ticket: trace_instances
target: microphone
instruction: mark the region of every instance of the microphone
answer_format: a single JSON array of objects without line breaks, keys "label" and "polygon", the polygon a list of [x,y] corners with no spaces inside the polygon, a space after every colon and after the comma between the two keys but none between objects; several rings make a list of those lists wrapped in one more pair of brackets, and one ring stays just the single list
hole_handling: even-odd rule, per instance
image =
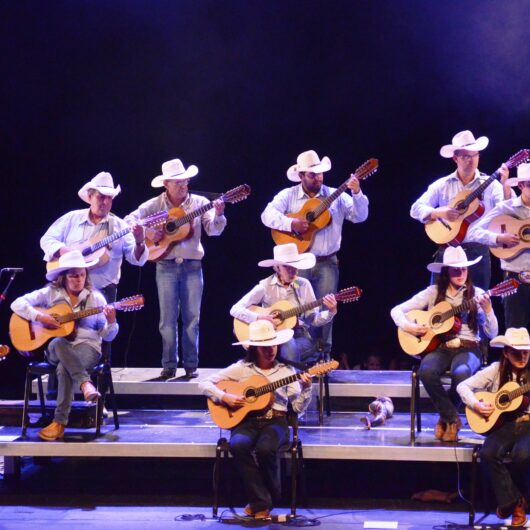
[{"label": "microphone", "polygon": [[25,270],[22,268],[5,268],[1,269],[1,272],[5,272],[18,273],[22,272]]}]

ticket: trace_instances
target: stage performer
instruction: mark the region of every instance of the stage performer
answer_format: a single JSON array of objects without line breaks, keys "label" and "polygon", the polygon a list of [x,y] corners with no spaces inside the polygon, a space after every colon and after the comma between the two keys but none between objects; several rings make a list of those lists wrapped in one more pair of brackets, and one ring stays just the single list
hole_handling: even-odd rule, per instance
[{"label": "stage performer", "polygon": [[[262,260],[257,265],[261,267],[273,267],[275,273],[262,280],[248,293],[232,307],[230,312],[232,316],[244,322],[249,323],[258,320],[268,320],[276,326],[282,322],[268,314],[264,315],[256,313],[248,309],[251,305],[260,305],[267,308],[279,301],[287,300],[294,308],[316,300],[311,284],[307,279],[298,276],[300,270],[306,270],[314,267],[316,260],[312,253],[299,253],[295,243],[289,243],[275,246],[273,250],[274,259]],[[293,338],[282,345],[280,349],[281,360],[289,361],[311,363],[319,360],[320,356],[315,339],[312,335],[310,326],[317,327],[328,324],[337,312],[337,303],[334,294],[329,293],[324,296],[323,305],[328,309],[322,310],[315,308],[299,316],[296,325]]]},{"label": "stage performer", "polygon": [[[473,284],[467,268],[482,260],[481,255],[470,261],[462,247],[448,247],[443,254],[443,261],[430,263],[427,267],[430,272],[439,273],[436,284],[430,286],[413,296],[410,300],[398,305],[391,310],[391,315],[396,325],[415,336],[423,336],[427,331],[427,326],[413,322],[407,318],[406,313],[412,310],[430,310],[439,302],[446,301],[455,307],[467,300],[476,299],[470,310],[458,315],[462,323],[460,330],[455,333],[444,335],[445,342],[422,358],[418,374],[440,417],[435,427],[435,438],[448,442],[457,442],[458,432],[462,425],[456,406],[459,402],[456,388],[459,383],[476,372],[481,365],[480,335],[479,328],[489,339],[497,334],[498,325],[489,296],[481,289]],[[451,375],[451,388],[449,393],[444,389],[441,378],[449,368]]]},{"label": "stage performer", "polygon": [[[487,229],[490,222],[499,215],[509,215],[515,219],[524,221],[530,219],[530,164],[522,164],[517,169],[517,177],[508,179],[506,185],[517,186],[521,192],[520,196],[500,203],[477,222],[471,234],[473,240],[491,247],[505,246],[512,247],[522,243],[519,235],[511,232],[497,233]],[[501,259],[501,267],[506,277],[512,277],[522,282],[515,294],[504,298],[503,302],[506,327],[528,327],[530,323],[530,248],[523,248],[520,253],[515,253],[514,257],[509,259]]]},{"label": "stage performer", "polygon": [[102,341],[111,342],[118,333],[115,308],[109,306],[101,292],[94,288],[91,282],[87,268],[96,262],[86,262],[80,251],[76,250],[61,255],[56,268],[45,276],[51,282],[44,287],[18,298],[12,303],[11,308],[17,315],[29,321],[41,323],[45,328],[56,329],[61,326],[55,317],[37,308],[50,308],[61,303],[67,303],[73,312],[98,307],[105,306],[102,312],[78,320],[73,336],[57,337],[51,340],[47,346],[46,355],[48,362],[56,366],[57,388],[57,404],[52,423],[38,432],[42,440],[51,441],[63,438],[75,391],[81,390],[86,401],[95,401],[101,396],[90,380],[88,371],[98,364],[101,354]]},{"label": "stage performer", "polygon": [[[289,402],[295,413],[299,414],[305,411],[311,401],[311,378],[306,374],[301,374],[299,381],[277,389],[273,393],[273,400],[269,409],[256,413],[250,412],[244,420],[231,430],[230,450],[242,479],[248,502],[244,510],[246,515],[259,519],[263,519],[269,516],[274,504],[279,501],[281,492],[279,450],[289,444],[289,433],[286,415]],[[295,369],[282,363],[277,358],[278,347],[291,339],[293,335],[292,329],[277,331],[269,320],[256,320],[250,324],[249,339],[241,344],[248,347],[246,357],[211,376],[199,384],[199,388],[208,398],[234,409],[245,405],[244,396],[226,393],[215,386],[222,380],[243,381],[252,376],[261,375],[272,382],[295,374]]]},{"label": "stage performer", "polygon": [[[342,193],[330,206],[331,222],[324,228],[316,232],[310,250],[316,257],[315,267],[300,271],[300,275],[310,281],[316,297],[320,298],[326,295],[337,291],[339,279],[339,263],[337,254],[340,249],[342,236],[342,227],[345,220],[356,224],[367,220],[369,201],[361,189],[359,180],[352,175],[347,186],[352,194]],[[331,160],[325,155],[321,160],[314,150],[309,150],[298,155],[297,162],[287,170],[287,179],[300,184],[281,190],[266,207],[261,216],[263,224],[270,228],[283,231],[291,231],[301,234],[307,232],[310,223],[304,218],[291,218],[286,215],[301,210],[307,200],[311,198],[324,199],[336,190],[323,184],[324,178],[323,174],[331,169]],[[324,358],[330,358],[332,345],[332,322],[313,330],[314,336],[319,339]]]},{"label": "stage performer", "polygon": [[[527,401],[523,401],[523,406],[519,410],[501,415],[502,424],[488,432],[480,453],[481,459],[487,467],[498,505],[496,513],[499,518],[505,519],[511,516],[511,525],[516,527],[524,526],[527,521],[526,513],[528,489],[528,476],[530,460],[530,408]],[[530,338],[526,328],[508,328],[505,335],[500,335],[491,341],[490,346],[504,348],[499,362],[495,362],[459,384],[457,390],[466,405],[485,418],[489,418],[496,408],[489,402],[478,400],[473,393],[480,391],[496,393],[504,384],[514,381],[520,385],[530,382],[530,370],[528,366],[530,355]],[[507,466],[503,460],[510,453],[511,465]]]},{"label": "stage performer", "polygon": [[[464,190],[473,190],[484,182],[489,177],[478,170],[480,153],[489,145],[489,139],[483,136],[476,139],[470,130],[458,132],[453,138],[451,144],[445,145],[440,149],[440,155],[445,158],[452,158],[456,165],[456,170],[452,173],[433,182],[411,207],[410,214],[413,218],[423,223],[439,219],[456,220],[460,213],[448,205],[456,195]],[[491,272],[489,249],[485,245],[470,241],[469,230],[465,235],[462,245],[469,259],[473,260],[478,257],[482,257],[480,265],[474,268],[471,273],[474,284],[485,290],[490,288]],[[492,209],[497,203],[511,197],[511,189],[507,186],[502,187],[509,175],[509,169],[503,164],[499,170],[501,174],[501,182],[495,181],[487,187],[483,193],[482,201],[486,212]],[[434,261],[441,261],[445,247],[440,247],[434,257]],[[437,278],[433,275],[431,284],[435,282]]]},{"label": "stage performer", "polygon": [[[190,379],[198,376],[199,350],[199,324],[203,284],[202,260],[204,256],[204,249],[201,243],[201,226],[209,236],[217,236],[222,233],[227,223],[224,213],[224,202],[216,199],[213,203],[213,208],[192,220],[191,235],[177,242],[156,264],[156,280],[158,291],[160,314],[159,329],[162,339],[162,369],[160,377],[166,379],[175,377],[178,361],[178,335],[177,331],[179,312],[182,320],[182,359],[186,378]],[[198,167],[192,164],[186,169],[180,159],[173,159],[162,164],[162,174],[152,179],[151,186],[155,188],[165,188],[164,192],[142,204],[125,219],[131,222],[143,218],[158,211],[179,208],[189,213],[209,203],[207,199],[201,196],[189,193],[188,186],[189,180],[198,174]],[[162,229],[149,229],[145,234],[154,242],[160,241],[163,235]]]}]

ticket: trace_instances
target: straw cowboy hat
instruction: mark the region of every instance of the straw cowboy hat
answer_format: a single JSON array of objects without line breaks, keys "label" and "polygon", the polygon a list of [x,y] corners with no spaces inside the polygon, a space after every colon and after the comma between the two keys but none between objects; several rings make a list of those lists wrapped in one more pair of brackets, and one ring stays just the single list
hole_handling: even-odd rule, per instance
[{"label": "straw cowboy hat", "polygon": [[516,186],[519,182],[530,181],[530,163],[525,163],[520,165],[517,169],[517,177],[507,179],[506,184],[510,186]]},{"label": "straw cowboy hat", "polygon": [[46,274],[46,279],[53,282],[61,273],[70,269],[79,268],[88,268],[97,264],[99,260],[86,261],[79,250],[74,250],[61,255],[59,258],[57,267]]},{"label": "straw cowboy hat", "polygon": [[453,158],[455,150],[482,151],[489,145],[489,139],[484,136],[476,139],[470,130],[466,130],[458,133],[452,138],[452,144],[444,145],[440,150],[440,155],[445,158]]},{"label": "straw cowboy hat", "polygon": [[304,172],[306,171],[315,173],[328,172],[331,168],[331,162],[328,156],[323,156],[322,161],[314,150],[309,150],[298,155],[296,164],[291,166],[287,171],[287,175],[288,179],[294,182],[301,182],[299,172]]},{"label": "straw cowboy hat", "polygon": [[444,252],[443,257],[443,262],[434,262],[427,265],[428,270],[435,273],[439,273],[443,267],[468,267],[475,264],[481,260],[483,256],[480,256],[472,261],[468,261],[466,253],[460,245],[456,247],[447,247]]},{"label": "straw cowboy hat", "polygon": [[286,243],[288,244],[276,245],[273,250],[274,259],[263,260],[258,263],[258,266],[263,267],[270,267],[280,265],[286,265],[294,267],[298,269],[305,270],[314,267],[317,258],[311,253],[305,253],[299,254],[296,244],[292,243]]},{"label": "straw cowboy hat", "polygon": [[180,159],[172,159],[174,160],[167,161],[162,164],[162,174],[154,178],[151,183],[151,186],[156,188],[163,187],[166,180],[182,180],[191,178],[197,175],[199,170],[197,166],[191,165],[186,169]]},{"label": "straw cowboy hat", "polygon": [[275,330],[273,324],[267,320],[257,320],[249,324],[249,340],[233,343],[233,345],[254,346],[271,346],[284,344],[292,338],[294,333],[293,329],[279,330]]},{"label": "straw cowboy hat", "polygon": [[508,346],[518,350],[530,350],[530,337],[527,329],[522,327],[520,328],[508,328],[505,335],[499,335],[490,341],[490,345],[493,347],[501,347]]},{"label": "straw cowboy hat", "polygon": [[117,196],[121,191],[120,185],[114,187],[113,179],[111,174],[107,172],[100,172],[82,187],[78,192],[79,197],[85,202],[90,203],[89,194],[89,190],[96,190],[103,195],[112,197],[113,198]]}]

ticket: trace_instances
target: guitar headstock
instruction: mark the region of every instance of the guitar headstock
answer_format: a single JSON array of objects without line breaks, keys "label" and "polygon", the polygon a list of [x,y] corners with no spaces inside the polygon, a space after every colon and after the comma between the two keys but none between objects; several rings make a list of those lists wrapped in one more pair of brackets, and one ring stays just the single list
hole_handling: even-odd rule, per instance
[{"label": "guitar headstock", "polygon": [[358,287],[355,286],[347,288],[341,290],[337,293],[335,295],[336,300],[340,302],[347,303],[353,302],[358,300],[362,294],[362,290]]},{"label": "guitar headstock", "polygon": [[0,345],[0,361],[2,361],[6,358],[10,351],[10,350],[9,346],[5,345]]},{"label": "guitar headstock", "polygon": [[338,368],[339,364],[337,360],[330,360],[332,361],[322,362],[317,364],[308,369],[307,371],[311,376],[318,375],[322,375]]},{"label": "guitar headstock", "polygon": [[144,226],[149,227],[159,226],[165,224],[168,218],[168,211],[163,210],[155,213],[141,220],[141,224]]},{"label": "guitar headstock", "polygon": [[232,189],[223,194],[221,197],[224,203],[228,202],[233,204],[241,201],[245,199],[251,194],[251,188],[248,184],[244,184]]},{"label": "guitar headstock", "polygon": [[530,158],[530,149],[522,149],[513,155],[505,164],[510,169],[518,166],[523,163],[528,161]]},{"label": "guitar headstock", "polygon": [[113,304],[112,304],[117,310],[130,311],[134,311],[142,309],[144,306],[144,299],[143,295],[135,295],[123,299]]},{"label": "guitar headstock", "polygon": [[520,283],[519,281],[513,278],[510,278],[498,284],[494,287],[488,291],[491,296],[499,296],[503,297],[512,295],[516,293]]},{"label": "guitar headstock", "polygon": [[376,172],[379,164],[378,159],[371,158],[358,167],[355,172],[353,176],[360,180],[367,178]]}]

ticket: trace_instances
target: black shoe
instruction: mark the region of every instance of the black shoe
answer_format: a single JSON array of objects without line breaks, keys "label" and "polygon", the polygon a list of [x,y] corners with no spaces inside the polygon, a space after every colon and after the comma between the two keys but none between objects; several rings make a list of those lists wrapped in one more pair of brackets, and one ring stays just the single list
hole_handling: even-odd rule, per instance
[{"label": "black shoe", "polygon": [[199,376],[197,369],[185,369],[185,377],[189,379],[196,378]]},{"label": "black shoe", "polygon": [[172,368],[163,368],[163,369],[160,374],[160,378],[165,379],[169,379],[175,377],[176,373],[176,369]]}]

